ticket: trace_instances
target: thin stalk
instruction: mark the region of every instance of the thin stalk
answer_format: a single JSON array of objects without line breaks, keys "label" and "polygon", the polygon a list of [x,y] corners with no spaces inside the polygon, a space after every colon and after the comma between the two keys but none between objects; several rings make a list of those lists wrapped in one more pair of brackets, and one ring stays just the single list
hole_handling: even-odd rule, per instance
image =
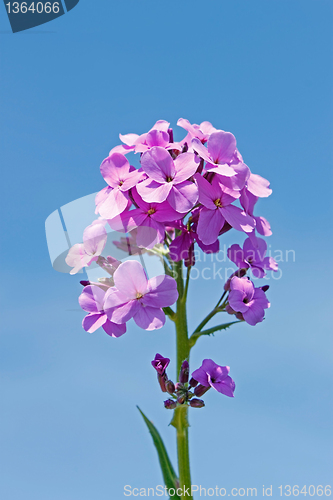
[{"label": "thin stalk", "polygon": [[[185,404],[184,406],[179,406],[175,409],[172,424],[176,429],[177,433],[177,448],[179,475],[179,486],[185,494],[179,495],[183,498],[192,499],[191,495],[186,494],[191,492],[191,485],[190,466],[189,453],[188,420],[187,418],[188,408]],[[177,344],[177,380],[181,368],[182,362],[189,357],[190,352],[187,326],[186,299],[188,284],[184,286],[182,271],[183,271],[183,264],[181,260],[180,262],[174,263],[174,276],[177,282],[177,286],[179,295],[177,302],[177,310],[175,320]],[[189,279],[189,270],[188,272],[188,281]]]}]

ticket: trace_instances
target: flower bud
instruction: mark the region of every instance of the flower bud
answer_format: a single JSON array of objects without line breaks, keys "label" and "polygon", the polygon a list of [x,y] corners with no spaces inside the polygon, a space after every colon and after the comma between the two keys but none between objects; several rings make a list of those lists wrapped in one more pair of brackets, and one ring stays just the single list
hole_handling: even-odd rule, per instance
[{"label": "flower bud", "polygon": [[90,281],[83,281],[85,280],[81,281],[80,280],[80,284],[85,287],[86,286],[90,285]]},{"label": "flower bud", "polygon": [[187,360],[184,360],[182,364],[179,377],[179,382],[182,384],[187,383],[189,378],[189,364]]},{"label": "flower bud", "polygon": [[207,387],[200,384],[194,390],[194,394],[198,397],[200,397],[204,395],[210,388],[210,386]]},{"label": "flower bud", "polygon": [[173,399],[169,399],[165,401],[164,402],[164,407],[167,409],[175,409],[177,405],[176,401],[172,400]]},{"label": "flower bud", "polygon": [[269,289],[269,285],[265,285],[261,287],[260,288],[265,292]]},{"label": "flower bud", "polygon": [[158,375],[158,381],[160,385],[162,392],[167,392],[166,386],[167,378],[166,374],[160,375],[159,373]]},{"label": "flower bud", "polygon": [[176,392],[179,392],[184,390],[184,385],[178,382],[175,384],[175,388]]},{"label": "flower bud", "polygon": [[197,386],[198,382],[192,377],[189,382],[189,386],[194,388],[195,387]]},{"label": "flower bud", "polygon": [[166,369],[170,362],[170,360],[169,358],[165,358],[161,355],[157,353],[155,356],[154,360],[151,363],[152,365],[158,373],[158,374],[163,375],[164,375]]},{"label": "flower bud", "polygon": [[185,401],[185,397],[184,396],[180,396],[177,398],[177,402],[182,405],[182,403],[183,405]]},{"label": "flower bud", "polygon": [[244,321],[244,318],[242,313],[238,312],[235,314],[235,315],[237,319],[242,320],[240,321]]},{"label": "flower bud", "polygon": [[166,387],[167,392],[172,395],[175,391],[175,387],[174,383],[170,380],[168,380],[165,385]]},{"label": "flower bud", "polygon": [[196,408],[201,408],[205,406],[205,404],[203,400],[194,398],[190,402],[190,406]]}]

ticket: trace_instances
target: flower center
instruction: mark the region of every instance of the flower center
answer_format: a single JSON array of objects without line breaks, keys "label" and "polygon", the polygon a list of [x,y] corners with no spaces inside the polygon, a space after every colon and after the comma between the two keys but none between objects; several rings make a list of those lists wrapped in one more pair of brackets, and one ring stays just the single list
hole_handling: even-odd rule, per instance
[{"label": "flower center", "polygon": [[156,209],[154,208],[150,208],[147,213],[149,216],[155,213],[156,211]]},{"label": "flower center", "polygon": [[139,292],[137,292],[136,297],[137,299],[141,299],[143,296],[144,295]]},{"label": "flower center", "polygon": [[219,198],[215,200],[214,199],[214,204],[217,206],[215,207],[222,208],[222,204],[220,198]]},{"label": "flower center", "polygon": [[248,298],[244,298],[243,301],[243,303],[248,304],[249,303],[249,299]]},{"label": "flower center", "polygon": [[119,186],[122,186],[124,183],[125,182],[121,180],[120,182],[119,180]]},{"label": "flower center", "polygon": [[171,182],[173,180],[172,177],[168,176],[166,179],[167,182]]}]

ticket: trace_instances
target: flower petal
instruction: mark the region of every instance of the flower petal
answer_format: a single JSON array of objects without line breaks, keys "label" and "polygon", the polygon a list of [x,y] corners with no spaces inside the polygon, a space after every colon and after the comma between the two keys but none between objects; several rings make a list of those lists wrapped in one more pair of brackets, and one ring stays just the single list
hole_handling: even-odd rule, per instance
[{"label": "flower petal", "polygon": [[213,161],[213,163],[220,164],[228,163],[232,160],[234,153],[236,149],[236,140],[233,134],[230,133],[230,132],[218,131],[211,134],[208,140],[207,146],[209,154]]},{"label": "flower petal", "polygon": [[162,184],[150,179],[146,179],[137,185],[137,191],[140,196],[148,203],[159,203],[165,201],[169,194],[172,188],[172,183],[164,183]]},{"label": "flower petal", "polygon": [[209,245],[215,243],[219,235],[219,231],[220,231],[224,223],[224,218],[220,210],[210,210],[207,208],[203,207],[200,213],[198,225],[197,229],[197,233],[199,238],[204,244]]},{"label": "flower petal", "polygon": [[107,318],[106,314],[102,313],[89,313],[83,320],[82,325],[85,331],[92,333],[96,331],[99,328],[104,325],[107,320]]},{"label": "flower petal", "polygon": [[147,292],[148,286],[148,282],[143,266],[138,262],[133,260],[129,260],[122,263],[117,269],[114,274],[114,279],[115,287],[130,300],[133,299],[137,299],[139,295],[143,295]]},{"label": "flower petal", "polygon": [[197,170],[199,163],[195,161],[195,157],[194,153],[182,153],[175,159],[174,164],[176,172],[174,179],[174,183],[178,184],[188,179],[194,175]]},{"label": "flower petal", "polygon": [[114,323],[107,319],[103,326],[104,331],[109,335],[117,338],[126,333],[126,323],[120,324],[118,324]]},{"label": "flower petal", "polygon": [[139,327],[149,331],[163,327],[165,323],[165,316],[164,312],[160,309],[148,306],[146,307],[141,306],[138,310],[134,316],[134,320]]},{"label": "flower petal", "polygon": [[161,308],[170,306],[176,302],[178,298],[177,284],[174,278],[166,275],[161,275],[156,277],[151,278],[148,282],[148,286],[149,290],[147,294],[143,297],[143,303],[148,306],[156,307]]},{"label": "flower petal", "polygon": [[148,151],[143,154],[141,158],[141,165],[144,171],[149,177],[157,182],[162,183],[167,182],[167,178],[173,179],[175,175],[175,168],[174,163],[169,153],[163,148],[157,146],[152,148]]}]

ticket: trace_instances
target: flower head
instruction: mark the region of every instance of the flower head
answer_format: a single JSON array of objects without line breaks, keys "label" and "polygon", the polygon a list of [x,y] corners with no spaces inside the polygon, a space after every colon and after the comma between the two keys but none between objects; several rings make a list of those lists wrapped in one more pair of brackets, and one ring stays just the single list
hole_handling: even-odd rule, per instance
[{"label": "flower head", "polygon": [[178,298],[177,284],[175,280],[169,276],[163,275],[152,278],[149,281],[142,266],[139,262],[130,260],[121,264],[114,273],[114,280],[115,286],[108,290],[105,300],[105,307],[109,320],[119,324],[124,323],[133,318],[137,325],[143,329],[150,330],[161,328],[165,322],[165,314],[161,308],[171,306]]},{"label": "flower head", "polygon": [[264,310],[270,307],[270,304],[264,292],[261,288],[255,288],[253,282],[246,278],[247,277],[239,278],[235,276],[231,279],[230,286],[230,292],[228,298],[229,304],[234,312],[241,313],[245,321],[249,324],[253,326],[264,320]]},{"label": "flower head", "polygon": [[265,270],[269,270],[278,271],[278,263],[271,257],[265,257],[267,249],[267,245],[264,239],[253,236],[251,238],[247,238],[244,242],[243,249],[237,244],[233,244],[228,250],[228,258],[237,265],[239,269],[246,269],[251,268],[254,275],[258,278],[263,278],[266,274]]},{"label": "flower head", "polygon": [[104,225],[104,221],[96,220],[84,230],[83,237],[83,244],[76,244],[70,249],[66,258],[66,263],[73,268],[70,272],[70,274],[75,274],[83,268],[83,267],[88,266],[94,261],[96,261],[104,249],[107,239],[107,234]]},{"label": "flower head", "polygon": [[230,397],[234,397],[235,384],[231,377],[228,375],[230,368],[227,366],[220,366],[216,364],[213,360],[209,359],[204,359],[201,367],[193,372],[192,375],[193,379],[200,383],[203,387],[212,387],[217,391],[221,393]]}]

